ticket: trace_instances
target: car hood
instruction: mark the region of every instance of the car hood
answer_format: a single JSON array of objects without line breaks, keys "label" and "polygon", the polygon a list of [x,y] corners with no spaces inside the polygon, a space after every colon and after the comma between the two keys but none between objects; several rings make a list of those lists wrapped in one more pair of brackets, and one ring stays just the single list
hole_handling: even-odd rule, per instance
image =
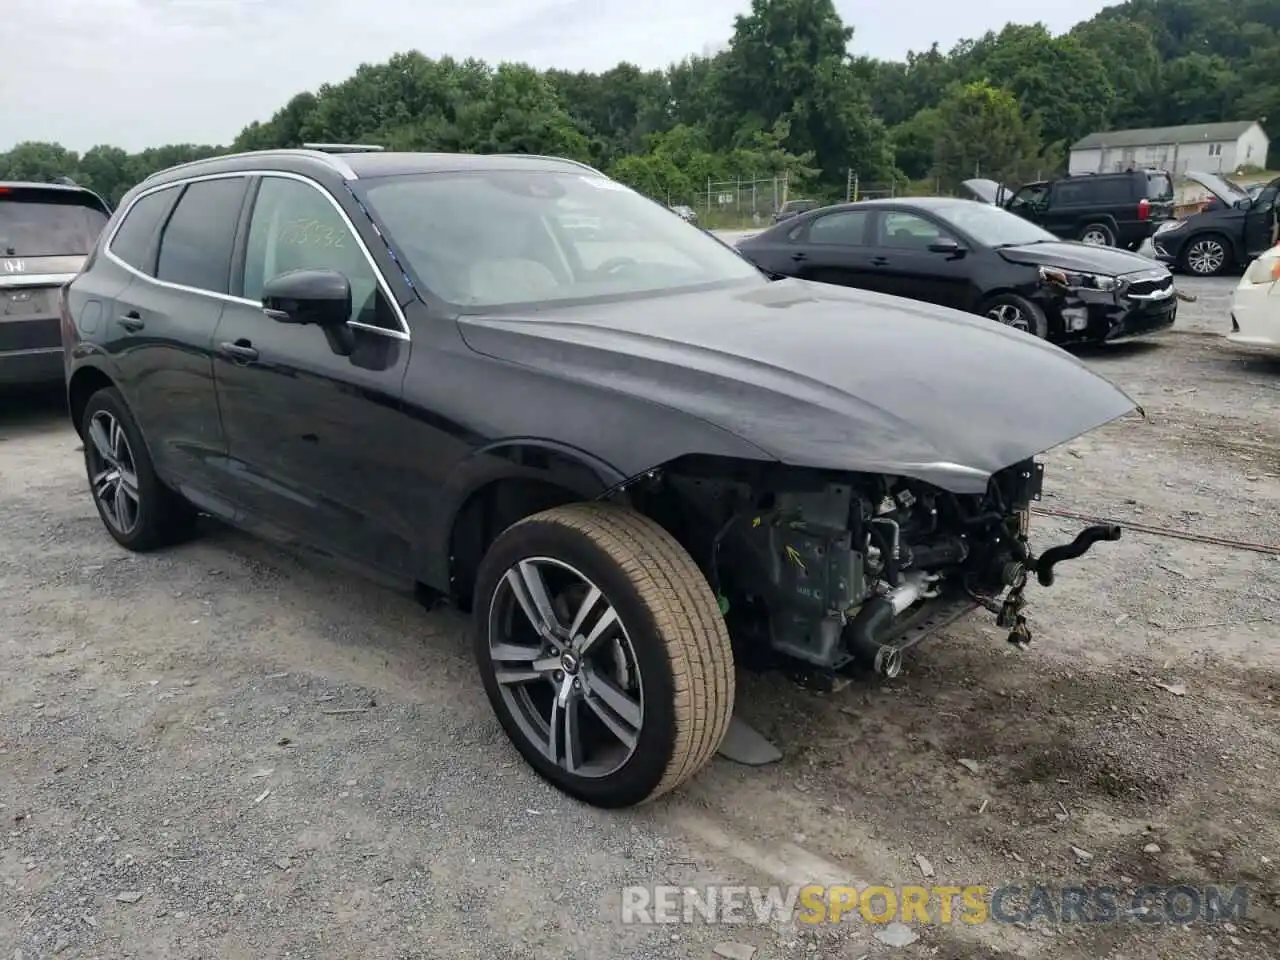
[{"label": "car hood", "polygon": [[1150,270],[1159,266],[1150,259],[1139,254],[1115,248],[1097,246],[1071,241],[1044,241],[1023,245],[998,248],[999,255],[1010,262],[1028,265],[1057,267],[1066,270],[1115,276]]},{"label": "car hood", "polygon": [[973,199],[992,205],[1003,205],[1004,201],[1013,195],[1013,191],[996,181],[982,178],[977,178],[964,181],[959,186]]},{"label": "car hood", "polygon": [[1222,201],[1226,206],[1230,207],[1240,200],[1248,198],[1248,194],[1237,187],[1234,187],[1222,178],[1216,175],[1199,171],[1187,170],[1184,175],[1188,179],[1202,186],[1218,199]]},{"label": "car hood", "polygon": [[[737,436],[776,460],[799,466],[904,475],[959,493],[981,493],[994,472],[1072,439],[1136,408],[1130,397],[1063,350],[984,318],[895,297],[791,279],[770,283],[604,305],[576,306],[551,312],[459,317],[463,339],[476,352],[541,371],[595,390],[629,395],[637,399],[635,430],[644,431],[644,409],[656,401]],[[615,449],[590,451],[626,471],[628,437],[618,436]],[[636,473],[660,464],[633,464]]]}]

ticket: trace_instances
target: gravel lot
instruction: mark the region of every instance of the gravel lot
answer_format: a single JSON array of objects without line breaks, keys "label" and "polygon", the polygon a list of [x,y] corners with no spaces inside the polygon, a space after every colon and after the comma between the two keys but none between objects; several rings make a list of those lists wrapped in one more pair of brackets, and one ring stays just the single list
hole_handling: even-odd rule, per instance
[{"label": "gravel lot", "polygon": [[[213,526],[196,543],[153,557],[128,556],[103,531],[86,492],[77,440],[54,398],[20,397],[0,410],[0,958],[76,957],[707,958],[721,940],[757,947],[756,957],[1082,958],[1268,958],[1280,955],[1280,806],[1277,796],[1280,557],[1134,529],[1063,569],[1054,588],[1032,592],[1032,649],[1012,649],[987,616],[965,621],[914,652],[896,682],[860,681],[835,694],[810,693],[777,676],[743,678],[743,713],[787,752],[781,764],[751,771],[719,759],[685,791],[652,807],[612,815],[575,805],[535,779],[505,742],[478,685],[457,614],[428,612],[391,587]],[[1049,455],[1046,508],[1263,545],[1280,545],[1280,363],[1235,355],[1220,340],[1232,281],[1179,281],[1200,302],[1184,305],[1177,329],[1158,342],[1089,352],[1086,360],[1129,390],[1149,415],[1112,424]],[[618,923],[619,887],[629,883],[921,882],[921,855],[943,883],[1248,884],[1250,920],[1237,924],[916,926],[917,942],[893,948],[857,920],[837,927],[635,927]],[[1036,520],[1039,543],[1070,536],[1080,522],[1047,515]]]}]

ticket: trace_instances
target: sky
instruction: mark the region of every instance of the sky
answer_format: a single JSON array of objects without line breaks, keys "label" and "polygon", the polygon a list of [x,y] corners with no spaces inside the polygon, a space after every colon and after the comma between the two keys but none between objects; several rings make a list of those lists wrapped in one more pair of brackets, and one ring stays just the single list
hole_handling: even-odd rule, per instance
[{"label": "sky", "polygon": [[[3,0],[5,49],[0,61],[0,152],[23,140],[55,141],[79,152],[105,142],[133,151],[168,143],[228,143],[252,120],[266,120],[295,94],[347,78],[361,62],[379,62],[400,51],[418,49],[428,56],[476,57],[492,62],[516,59],[543,68],[603,70],[624,59],[650,69],[726,44],[732,32],[734,16],[749,9],[750,0],[386,0],[364,4],[349,0]],[[938,42],[943,48],[1008,23],[1041,20],[1057,33],[1107,6],[1107,0],[992,0],[971,6],[951,0],[918,0],[897,6],[878,0],[835,0],[841,16],[855,30],[853,51],[891,59]]]}]

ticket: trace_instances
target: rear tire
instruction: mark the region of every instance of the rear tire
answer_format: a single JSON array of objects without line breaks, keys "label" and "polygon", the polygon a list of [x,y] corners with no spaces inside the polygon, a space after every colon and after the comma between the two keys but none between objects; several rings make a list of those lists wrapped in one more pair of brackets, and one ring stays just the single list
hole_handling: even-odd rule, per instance
[{"label": "rear tire", "polygon": [[1016,294],[1004,293],[992,297],[979,306],[978,313],[999,323],[1043,339],[1048,336],[1048,320],[1043,310],[1032,302]]},{"label": "rear tire", "polygon": [[1115,234],[1107,224],[1101,223],[1090,223],[1081,228],[1078,238],[1081,242],[1092,245],[1105,246],[1116,246]]},{"label": "rear tire", "polygon": [[109,534],[124,548],[137,552],[144,552],[183,541],[194,534],[197,512],[187,501],[163,484],[156,474],[149,452],[133,417],[117,389],[109,387],[95,392],[86,404],[81,425],[86,469],[91,495],[100,517]]},{"label": "rear tire", "polygon": [[727,731],[734,707],[734,662],[727,629],[710,586],[690,556],[666,530],[636,511],[603,504],[572,504],[541,512],[512,525],[492,544],[477,573],[474,608],[476,656],[486,694],[508,738],[538,774],[565,793],[596,807],[621,808],[650,801],[682,785],[712,759]]}]

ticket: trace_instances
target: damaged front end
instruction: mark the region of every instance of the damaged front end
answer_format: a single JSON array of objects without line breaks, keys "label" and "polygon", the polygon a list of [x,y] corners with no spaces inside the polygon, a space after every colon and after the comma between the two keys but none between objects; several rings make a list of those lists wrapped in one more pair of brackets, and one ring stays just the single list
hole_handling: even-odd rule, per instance
[{"label": "damaged front end", "polygon": [[1099,541],[1119,539],[1120,527],[1089,527],[1072,542],[1034,554],[1029,542],[1030,508],[1040,498],[1044,467],[1032,458],[995,473],[982,495],[955,494],[915,479],[692,458],[653,472],[628,493],[638,506],[670,529],[695,556],[717,594],[736,645],[750,664],[764,651],[804,665],[811,675],[832,675],[858,664],[891,678],[901,671],[903,651],[980,606],[992,612],[1012,643],[1029,643],[1024,591],[1031,576],[1050,586],[1056,564],[1081,556]]}]

